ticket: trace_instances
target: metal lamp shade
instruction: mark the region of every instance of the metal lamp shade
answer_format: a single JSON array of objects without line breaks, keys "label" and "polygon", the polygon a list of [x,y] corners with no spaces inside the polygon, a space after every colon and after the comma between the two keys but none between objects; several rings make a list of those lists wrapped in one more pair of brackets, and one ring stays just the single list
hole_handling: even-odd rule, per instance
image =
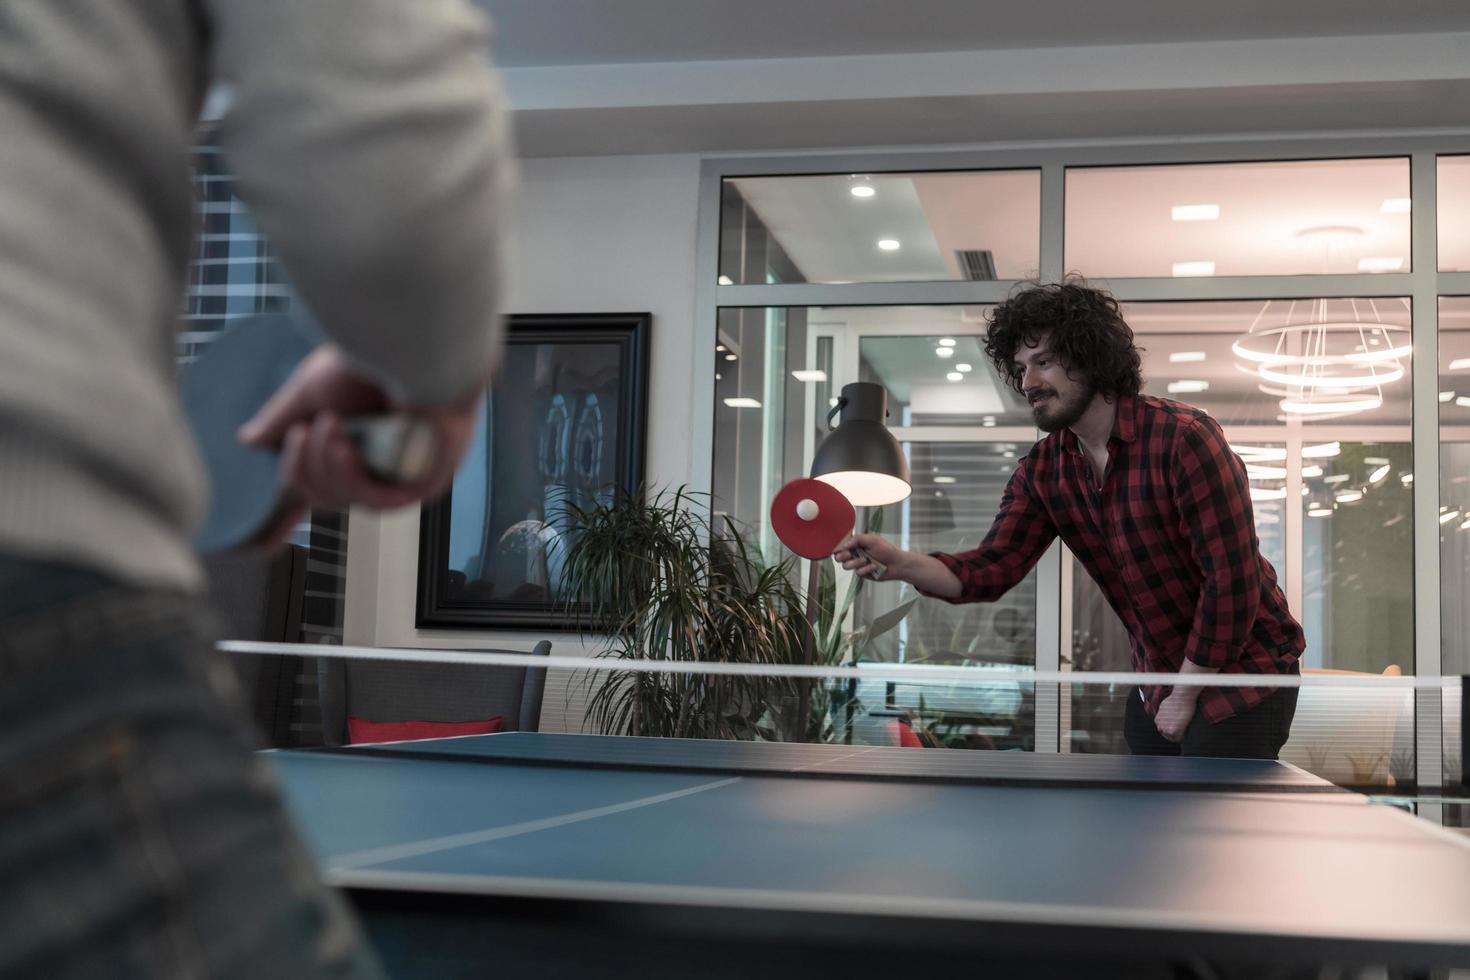
[{"label": "metal lamp shade", "polygon": [[841,423],[825,437],[816,449],[810,475],[836,487],[856,506],[880,506],[901,501],[910,495],[911,489],[908,463],[899,444],[882,422],[886,412],[886,391],[880,384],[861,382],[843,386],[840,403]]}]

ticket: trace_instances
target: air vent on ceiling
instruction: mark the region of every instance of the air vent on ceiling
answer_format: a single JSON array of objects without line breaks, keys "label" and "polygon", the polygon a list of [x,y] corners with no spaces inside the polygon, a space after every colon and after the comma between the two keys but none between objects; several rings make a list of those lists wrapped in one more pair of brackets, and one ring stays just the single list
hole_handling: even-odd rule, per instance
[{"label": "air vent on ceiling", "polygon": [[975,281],[994,281],[997,277],[992,252],[988,250],[967,250],[963,249],[955,251],[962,275],[965,279]]}]

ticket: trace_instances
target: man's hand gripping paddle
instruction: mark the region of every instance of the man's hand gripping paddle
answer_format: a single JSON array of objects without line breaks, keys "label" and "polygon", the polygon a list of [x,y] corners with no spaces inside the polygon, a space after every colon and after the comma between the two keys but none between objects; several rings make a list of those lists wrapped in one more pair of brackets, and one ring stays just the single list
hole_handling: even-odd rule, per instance
[{"label": "man's hand gripping paddle", "polygon": [[[199,551],[208,555],[252,542],[274,525],[288,503],[282,499],[278,453],[242,444],[238,433],[319,343],[285,314],[263,314],[235,320],[198,359],[183,369],[180,399],[209,473],[212,492],[207,515],[193,542]],[[411,483],[422,477],[434,458],[436,438],[430,424],[401,415],[375,415],[344,420],[344,425],[370,474],[388,483]]]}]

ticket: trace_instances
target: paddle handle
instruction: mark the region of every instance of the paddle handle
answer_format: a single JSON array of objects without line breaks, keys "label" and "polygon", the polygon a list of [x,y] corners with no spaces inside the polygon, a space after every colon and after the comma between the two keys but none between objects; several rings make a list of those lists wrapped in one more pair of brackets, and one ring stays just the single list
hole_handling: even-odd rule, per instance
[{"label": "paddle handle", "polygon": [[887,567],[884,563],[880,562],[873,558],[869,552],[864,548],[854,545],[850,549],[853,554],[876,566],[875,572],[869,577],[873,580],[881,579],[886,573]]},{"label": "paddle handle", "polygon": [[437,450],[437,437],[431,422],[403,414],[356,416],[345,421],[344,426],[348,436],[362,457],[366,469],[377,479],[392,483],[405,484],[415,483],[426,475],[433,464]]}]

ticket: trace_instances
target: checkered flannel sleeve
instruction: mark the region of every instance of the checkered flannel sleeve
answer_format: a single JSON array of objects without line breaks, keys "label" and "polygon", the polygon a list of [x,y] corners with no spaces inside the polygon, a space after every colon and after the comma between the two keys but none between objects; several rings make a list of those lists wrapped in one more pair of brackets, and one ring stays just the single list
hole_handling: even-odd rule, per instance
[{"label": "checkered flannel sleeve", "polygon": [[998,515],[979,548],[955,554],[933,553],[961,582],[961,592],[955,597],[941,597],[954,604],[997,600],[1025,577],[1057,535],[1054,522],[1030,489],[1029,458],[1021,461],[1007,484]]},{"label": "checkered flannel sleeve", "polygon": [[1254,559],[1258,549],[1248,478],[1243,464],[1231,449],[1216,421],[1205,417],[1181,429],[1175,441],[1174,460],[1178,476],[1174,484],[1180,519],[1203,577],[1200,598],[1184,653],[1188,659],[1204,667],[1223,668],[1239,660],[1256,618],[1261,594],[1260,563]]}]

